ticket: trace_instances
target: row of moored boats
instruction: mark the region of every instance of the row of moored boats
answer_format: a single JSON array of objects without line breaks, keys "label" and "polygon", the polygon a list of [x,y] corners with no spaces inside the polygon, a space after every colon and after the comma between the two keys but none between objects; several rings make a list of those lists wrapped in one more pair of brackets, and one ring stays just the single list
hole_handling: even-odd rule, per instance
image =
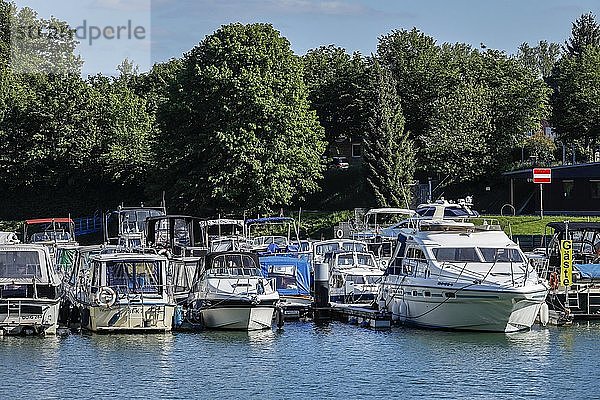
[{"label": "row of moored boats", "polygon": [[[51,218],[26,221],[22,240],[13,232],[0,233],[0,329],[3,334],[53,334],[60,327],[101,332],[168,331],[175,329],[227,329],[250,330],[271,328],[274,321],[308,317],[313,303],[315,266],[327,271],[329,301],[333,304],[350,304],[375,309],[389,314],[393,320],[420,327],[467,330],[510,332],[529,329],[539,317],[545,324],[551,315],[557,320],[566,319],[574,305],[565,289],[551,281],[556,271],[550,254],[527,255],[492,221],[475,224],[469,219],[477,215],[466,202],[452,203],[442,201],[419,206],[415,211],[406,209],[373,209],[347,231],[335,230],[336,239],[316,241],[300,239],[296,221],[288,217],[271,217],[251,219],[209,219],[166,214],[164,208],[121,208],[105,216],[102,245],[81,246],[75,240],[71,218]],[[600,242],[599,228],[592,239]],[[550,242],[546,249],[557,247]]]}]

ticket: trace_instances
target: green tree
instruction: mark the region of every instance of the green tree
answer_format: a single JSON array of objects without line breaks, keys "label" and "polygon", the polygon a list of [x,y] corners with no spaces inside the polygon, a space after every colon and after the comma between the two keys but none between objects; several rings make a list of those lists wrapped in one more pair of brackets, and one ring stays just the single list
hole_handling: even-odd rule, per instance
[{"label": "green tree", "polygon": [[572,24],[571,36],[565,43],[567,54],[571,56],[580,56],[584,51],[585,47],[590,46],[596,47],[600,46],[600,27],[597,22],[595,15],[590,12],[582,15]]},{"label": "green tree", "polygon": [[554,67],[560,56],[560,45],[556,43],[549,43],[546,41],[542,40],[534,48],[525,42],[520,45],[516,57],[516,59],[520,61],[522,65],[531,70],[539,76],[545,79],[551,75]]},{"label": "green tree", "polygon": [[378,62],[374,61],[371,69],[367,96],[369,100],[370,110],[368,118],[368,130],[364,138],[364,146],[363,159],[367,172],[366,180],[376,199],[379,207],[397,207],[408,206],[410,202],[410,188],[415,167],[414,154],[408,134],[404,129],[404,120],[399,98],[396,91],[395,83],[389,71],[385,70]]},{"label": "green tree", "polygon": [[543,166],[549,166],[556,161],[556,154],[557,148],[556,143],[542,132],[537,132],[525,139],[524,149],[530,156],[534,157],[536,165]]},{"label": "green tree", "polygon": [[397,85],[397,93],[401,94],[401,104],[406,122],[406,129],[416,138],[427,129],[430,115],[432,115],[434,105],[444,88],[445,72],[447,66],[444,61],[440,48],[432,37],[426,35],[414,27],[412,30],[395,30],[390,33],[379,38],[377,57],[383,65],[390,69]]},{"label": "green tree", "polygon": [[309,91],[309,98],[312,108],[316,110],[320,123],[324,128],[327,141],[331,145],[334,141],[346,138],[360,139],[365,131],[365,110],[363,98],[361,94],[367,81],[367,66],[365,60],[360,54],[356,53],[351,56],[344,49],[330,45],[311,50],[302,57],[304,68],[304,79]]},{"label": "green tree", "polygon": [[437,174],[443,177],[449,176],[448,183],[472,181],[488,174],[498,160],[495,159],[490,145],[494,139],[493,132],[491,106],[491,92],[485,86],[467,83],[462,83],[456,87],[454,91],[438,100],[431,119],[430,129],[421,137],[422,149],[420,162],[428,166],[428,174]]},{"label": "green tree", "polygon": [[174,186],[170,195],[181,200],[182,206],[189,209],[208,207],[267,210],[287,204],[317,190],[322,170],[321,156],[324,150],[324,134],[314,111],[310,111],[300,58],[294,55],[287,40],[268,24],[256,24],[244,25],[237,23],[222,27],[185,55],[182,68],[175,85],[170,89],[172,106],[164,113],[159,113],[169,124],[161,123],[162,129],[160,146],[166,149],[163,162],[168,176],[173,178]]},{"label": "green tree", "polygon": [[551,121],[557,132],[559,139],[567,143],[581,145],[589,159],[594,146],[600,145],[600,47],[587,46],[579,56],[565,56],[559,62],[552,77],[551,82],[555,90],[552,99],[553,112]]}]

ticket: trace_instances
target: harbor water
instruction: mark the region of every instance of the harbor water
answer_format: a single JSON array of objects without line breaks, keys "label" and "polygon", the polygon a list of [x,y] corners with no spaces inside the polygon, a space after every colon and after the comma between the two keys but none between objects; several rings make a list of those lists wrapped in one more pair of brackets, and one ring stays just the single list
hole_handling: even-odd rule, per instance
[{"label": "harbor water", "polygon": [[3,378],[0,398],[35,398],[54,399],[83,398],[106,399],[124,398],[133,399],[255,398],[268,399],[348,398],[455,398],[508,399],[548,397],[599,398],[600,390],[595,371],[600,355],[600,323],[585,323],[568,327],[535,327],[531,331],[507,335],[499,334],[428,331],[405,328],[377,331],[337,322],[321,325],[295,322],[286,324],[283,330],[251,332],[207,332],[142,335],[116,335],[74,334],[52,337],[5,337],[0,339],[0,373]]}]

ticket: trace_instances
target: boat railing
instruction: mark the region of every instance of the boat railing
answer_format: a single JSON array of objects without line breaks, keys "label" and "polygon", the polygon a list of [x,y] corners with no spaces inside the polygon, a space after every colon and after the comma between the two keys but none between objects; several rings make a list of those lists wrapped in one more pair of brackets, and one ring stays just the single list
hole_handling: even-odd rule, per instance
[{"label": "boat railing", "polygon": [[[22,311],[23,305],[31,305],[33,300],[35,301],[35,299],[30,299],[25,300],[21,299],[2,299],[2,304],[6,306],[6,316],[3,321],[0,321],[0,323],[4,322],[13,318],[18,318],[19,324],[23,317],[22,315],[23,313]],[[48,308],[45,307],[35,306],[40,308],[42,312],[41,316],[42,322],[44,319],[44,317]],[[15,316],[14,314],[18,314]]]}]

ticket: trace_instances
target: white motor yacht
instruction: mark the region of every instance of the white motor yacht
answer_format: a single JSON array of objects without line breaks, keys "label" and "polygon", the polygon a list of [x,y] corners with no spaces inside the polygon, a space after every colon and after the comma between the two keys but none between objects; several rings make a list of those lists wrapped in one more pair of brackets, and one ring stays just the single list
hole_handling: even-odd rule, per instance
[{"label": "white motor yacht", "polygon": [[61,287],[61,278],[55,267],[54,261],[49,251],[48,246],[32,244],[20,244],[15,235],[2,232],[0,238],[0,333],[15,335],[22,334],[55,334],[58,327],[58,318],[62,292]]},{"label": "white motor yacht", "polygon": [[276,305],[279,301],[279,294],[272,286],[270,282],[263,274],[256,254],[243,252],[225,252],[221,253],[210,253],[206,259],[205,268],[197,277],[188,300],[188,319],[193,322],[201,323],[204,327],[214,329],[252,330],[267,329],[271,327]]},{"label": "white motor yacht", "polygon": [[416,227],[401,230],[393,259],[384,276],[378,304],[392,313],[394,319],[412,325],[429,328],[486,331],[513,332],[528,329],[532,326],[548,292],[548,286],[540,277],[517,245],[495,223],[476,226],[472,223],[440,219],[417,221]]}]

